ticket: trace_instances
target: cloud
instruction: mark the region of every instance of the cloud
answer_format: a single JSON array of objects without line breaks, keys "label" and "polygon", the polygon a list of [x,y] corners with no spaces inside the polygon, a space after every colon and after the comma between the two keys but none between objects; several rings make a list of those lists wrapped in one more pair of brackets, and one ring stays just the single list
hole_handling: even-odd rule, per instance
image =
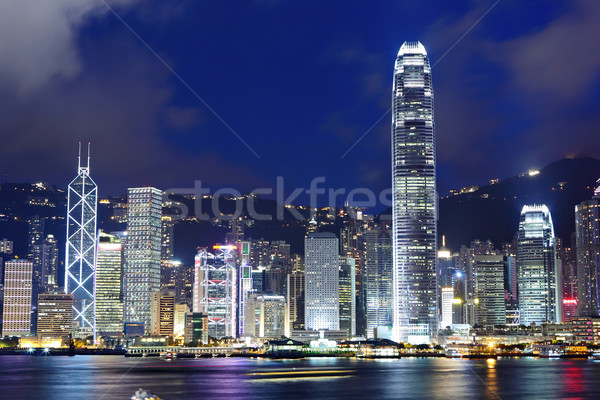
[{"label": "cloud", "polygon": [[[81,72],[82,66],[77,47],[77,31],[91,16],[108,11],[105,6],[97,0],[54,0],[50,1],[28,0],[0,2],[0,54],[3,60],[0,64],[0,79],[3,84],[10,86],[21,97],[29,95],[38,88],[53,80],[73,78]],[[114,6],[122,6],[134,4],[138,0],[106,0],[107,4]]]},{"label": "cloud", "polygon": [[578,0],[571,3],[571,10],[552,21],[537,32],[501,43],[500,46],[495,46],[489,54],[491,58],[503,64],[510,70],[515,86],[534,95],[542,95],[557,96],[556,101],[568,101],[575,100],[585,94],[589,93],[591,88],[600,79],[600,41],[596,40],[600,23],[600,3],[596,0]]}]

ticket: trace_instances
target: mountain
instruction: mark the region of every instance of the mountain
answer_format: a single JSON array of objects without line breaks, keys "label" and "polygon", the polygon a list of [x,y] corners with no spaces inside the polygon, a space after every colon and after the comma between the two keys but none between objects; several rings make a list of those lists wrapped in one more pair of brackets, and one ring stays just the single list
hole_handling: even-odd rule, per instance
[{"label": "mountain", "polygon": [[538,172],[534,171],[504,180],[492,185],[483,186],[471,192],[440,198],[438,234],[446,236],[446,243],[449,248],[456,250],[463,244],[468,245],[473,239],[492,240],[497,246],[504,242],[510,242],[518,230],[519,216],[523,205],[546,204],[551,211],[556,235],[562,239],[565,246],[570,246],[571,235],[575,229],[574,209],[576,204],[592,197],[596,180],[600,178],[600,160],[589,158],[561,159],[545,167]]}]

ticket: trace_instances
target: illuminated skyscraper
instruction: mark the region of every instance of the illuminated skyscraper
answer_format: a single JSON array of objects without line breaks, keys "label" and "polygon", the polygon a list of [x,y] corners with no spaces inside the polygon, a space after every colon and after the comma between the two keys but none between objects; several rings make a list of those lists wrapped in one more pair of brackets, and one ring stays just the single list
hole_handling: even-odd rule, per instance
[{"label": "illuminated skyscraper", "polygon": [[65,292],[73,295],[73,309],[74,327],[91,334],[95,334],[94,299],[95,265],[97,210],[97,186],[89,175],[90,169],[90,148],[88,143],[88,158],[86,167],[81,167],[81,146],[79,151],[78,176],[68,185],[67,232],[65,268]]},{"label": "illuminated skyscraper", "polygon": [[430,63],[424,46],[419,42],[405,42],[399,50],[395,64],[393,89],[392,140],[393,214],[393,283],[394,299],[393,322],[393,337],[395,341],[428,342],[437,332],[436,292],[437,212],[433,94]]},{"label": "illuminated skyscraper", "polygon": [[6,262],[4,266],[3,314],[2,336],[29,336],[31,332],[32,279],[32,273],[33,267],[31,261],[23,260],[12,260]]},{"label": "illuminated skyscraper", "polygon": [[253,289],[252,272],[252,268],[250,264],[251,242],[239,242],[239,281],[238,322],[238,334],[241,338],[245,336],[245,317],[246,303],[250,298]]},{"label": "illuminated skyscraper", "polygon": [[366,288],[366,300],[367,338],[373,338],[377,327],[391,327],[393,322],[393,301],[392,278],[392,264],[393,264],[391,231],[384,229],[372,229],[367,231],[366,235],[366,255],[365,270],[363,281]]},{"label": "illuminated skyscraper", "polygon": [[339,269],[339,316],[340,322],[339,324],[340,330],[346,330],[349,338],[356,337],[356,298],[355,294],[356,288],[356,275],[355,258],[344,256],[340,256]]},{"label": "illuminated skyscraper", "polygon": [[233,245],[213,245],[214,254],[204,249],[200,249],[195,257],[195,275],[193,293],[193,313],[201,313],[207,316],[207,327],[208,335],[218,339],[225,337],[235,337],[237,333],[236,314],[237,307],[236,303],[238,286],[237,273],[237,247]]},{"label": "illuminated skyscraper", "polygon": [[144,333],[150,333],[151,311],[151,293],[159,291],[160,287],[161,270],[160,266],[161,256],[161,228],[162,206],[162,192],[158,189],[150,187],[128,189],[127,233],[126,256],[124,272],[124,322],[144,323]]},{"label": "illuminated skyscraper", "polygon": [[483,326],[506,325],[506,311],[504,281],[504,275],[505,263],[504,256],[500,255],[476,255],[474,259],[475,283],[475,324]]},{"label": "illuminated skyscraper", "polygon": [[123,331],[123,253],[121,240],[119,237],[105,233],[100,231],[98,235],[98,245],[96,261],[96,290],[95,294],[96,320],[96,331],[99,336],[121,336]]},{"label": "illuminated skyscraper", "polygon": [[539,324],[550,321],[561,321],[558,304],[562,300],[557,287],[558,265],[556,257],[554,229],[549,209],[544,205],[535,205],[531,206],[525,205],[521,212],[517,242],[518,281],[520,324],[528,325],[533,322]]},{"label": "illuminated skyscraper", "polygon": [[595,316],[600,315],[600,178],[597,182],[597,187],[591,200],[587,200],[576,206],[575,210],[576,222],[576,247],[577,269],[577,291],[578,315],[583,316]]},{"label": "illuminated skyscraper", "polygon": [[311,233],[305,239],[305,268],[306,272],[305,285],[305,330],[339,330],[339,260],[338,256],[339,242],[337,237],[330,233]]}]

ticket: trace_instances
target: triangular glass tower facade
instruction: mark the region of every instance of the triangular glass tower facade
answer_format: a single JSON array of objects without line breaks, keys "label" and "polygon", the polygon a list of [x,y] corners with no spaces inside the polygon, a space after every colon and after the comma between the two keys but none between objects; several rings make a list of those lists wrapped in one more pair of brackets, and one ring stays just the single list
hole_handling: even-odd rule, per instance
[{"label": "triangular glass tower facade", "polygon": [[84,168],[81,164],[81,144],[79,150],[78,175],[68,186],[67,230],[65,270],[65,292],[74,295],[73,315],[74,323],[74,329],[80,328],[86,331],[91,330],[91,334],[95,334],[94,297],[95,273],[95,265],[97,210],[97,187],[89,174],[89,143],[87,164]]}]

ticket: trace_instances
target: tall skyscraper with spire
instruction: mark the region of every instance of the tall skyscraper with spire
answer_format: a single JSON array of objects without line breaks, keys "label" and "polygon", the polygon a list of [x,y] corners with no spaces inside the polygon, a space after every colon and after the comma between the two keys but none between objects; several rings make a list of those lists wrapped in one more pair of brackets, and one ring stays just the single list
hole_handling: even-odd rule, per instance
[{"label": "tall skyscraper with spire", "polygon": [[392,157],[393,203],[393,340],[425,343],[435,336],[437,329],[436,292],[437,212],[433,94],[430,63],[424,46],[419,42],[405,42],[399,50],[395,64],[392,103]]},{"label": "tall skyscraper with spire", "polygon": [[68,187],[67,230],[65,270],[65,292],[73,295],[73,313],[74,327],[95,334],[94,297],[96,236],[97,214],[97,186],[90,176],[90,146],[88,142],[87,164],[84,168],[81,163],[81,142],[79,145],[78,174]]}]

